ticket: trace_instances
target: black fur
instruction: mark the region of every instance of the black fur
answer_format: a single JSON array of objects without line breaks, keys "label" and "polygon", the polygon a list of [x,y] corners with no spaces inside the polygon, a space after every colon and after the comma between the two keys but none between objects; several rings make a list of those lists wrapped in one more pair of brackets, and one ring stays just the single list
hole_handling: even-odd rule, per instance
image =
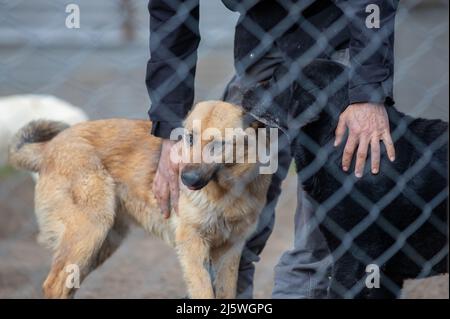
[{"label": "black fur", "polygon": [[[415,119],[400,112],[393,107],[387,107],[391,128],[396,150],[396,160],[392,163],[388,160],[383,146],[380,172],[377,176],[370,173],[370,165],[366,165],[363,178],[359,179],[353,176],[354,163],[347,174],[341,170],[341,160],[344,143],[338,148],[333,147],[334,133],[339,115],[347,106],[348,76],[346,68],[340,64],[324,60],[317,60],[303,70],[292,84],[282,89],[276,81],[289,73],[289,69],[282,68],[276,72],[275,79],[246,93],[242,106],[257,117],[265,117],[264,112],[269,112],[267,118],[273,125],[288,127],[293,143],[292,148],[300,180],[306,192],[320,205],[316,213],[320,221],[320,228],[325,236],[334,259],[330,297],[383,298],[398,297],[404,279],[428,276],[448,271],[448,228],[447,224],[448,174],[448,123],[438,120]],[[381,289],[369,289],[365,287],[366,265],[376,262],[381,270]],[[268,90],[276,97],[268,105],[268,99],[261,99],[261,93]],[[272,120],[279,115],[284,119]]]}]

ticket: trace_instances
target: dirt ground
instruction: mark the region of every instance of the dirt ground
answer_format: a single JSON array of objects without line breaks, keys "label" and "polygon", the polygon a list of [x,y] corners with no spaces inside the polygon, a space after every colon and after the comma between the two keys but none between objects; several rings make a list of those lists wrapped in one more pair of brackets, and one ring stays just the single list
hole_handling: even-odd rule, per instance
[{"label": "dirt ground", "polygon": [[[109,31],[115,27],[110,18],[114,9],[111,0],[80,0],[82,14],[82,29],[72,32],[60,27],[66,15],[56,1],[37,1],[9,5],[0,20],[0,96],[16,94],[52,94],[83,108],[92,119],[117,117],[145,118],[149,102],[144,83],[146,63],[148,59],[148,15],[145,1],[135,0],[137,37],[134,42],[117,44],[109,40]],[[397,21],[396,50],[395,94],[398,107],[409,114],[448,120],[448,2],[426,0],[427,5],[416,6],[409,12],[405,11],[406,2],[402,2]],[[0,168],[0,298],[42,298],[40,287],[49,268],[50,254],[36,243],[37,227],[33,212],[33,181],[27,174],[14,172],[6,168]],[[169,247],[144,233],[141,229],[135,229],[116,253],[100,268],[89,276],[78,293],[76,298],[179,298],[186,295],[175,254]],[[202,41],[200,46],[196,88],[196,100],[217,99],[233,73],[232,52],[234,24],[237,16],[231,13],[218,1],[203,0],[201,7],[201,25]],[[284,184],[283,193],[277,209],[276,227],[256,268],[255,298],[270,298],[273,281],[273,268],[283,252],[291,247],[293,239],[293,217],[295,209],[296,179],[291,174]],[[408,282],[404,292],[405,297],[425,297],[448,298],[448,275],[416,282]],[[20,30],[14,27],[20,22]],[[96,32],[92,37],[90,31]]]},{"label": "dirt ground", "polygon": [[[89,276],[76,294],[76,298],[180,298],[185,296],[185,289],[176,257],[174,251],[161,241],[150,236],[141,229],[135,227],[119,250],[103,265]],[[20,195],[23,200],[20,207],[12,206],[6,200],[0,203],[0,245],[0,298],[43,298],[40,288],[50,266],[50,253],[36,243],[37,227],[32,209],[33,181],[28,175],[20,173],[11,173],[0,178],[2,185],[11,185],[11,194]],[[255,298],[270,298],[273,284],[273,269],[282,252],[290,248],[293,237],[293,213],[296,203],[294,192],[287,191],[296,188],[296,178],[292,173],[283,184],[284,190],[277,209],[276,226],[261,257],[261,261],[257,264],[255,282]],[[407,281],[403,296],[405,298],[449,298],[449,279],[447,275],[423,280]]]}]

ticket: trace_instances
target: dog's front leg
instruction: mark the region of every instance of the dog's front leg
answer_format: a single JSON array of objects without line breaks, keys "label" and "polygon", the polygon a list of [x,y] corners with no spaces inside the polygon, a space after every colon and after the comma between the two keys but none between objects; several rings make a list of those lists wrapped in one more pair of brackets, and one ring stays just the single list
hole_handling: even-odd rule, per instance
[{"label": "dog's front leg", "polygon": [[183,271],[188,290],[189,297],[195,299],[214,299],[214,294],[209,269],[209,262],[210,258],[209,253],[209,246],[206,241],[202,238],[194,228],[190,226],[179,226],[176,232],[176,243],[177,251]]},{"label": "dog's front leg", "polygon": [[240,243],[234,244],[226,244],[212,251],[214,266],[216,270],[216,277],[214,283],[215,293],[217,299],[232,299],[236,298],[237,282],[239,265],[244,244],[244,242]]}]

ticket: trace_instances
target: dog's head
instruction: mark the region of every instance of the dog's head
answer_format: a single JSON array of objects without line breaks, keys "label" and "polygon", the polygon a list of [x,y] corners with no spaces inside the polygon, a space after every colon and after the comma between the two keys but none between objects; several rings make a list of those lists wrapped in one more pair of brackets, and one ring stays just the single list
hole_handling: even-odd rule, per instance
[{"label": "dog's head", "polygon": [[182,149],[181,180],[190,190],[199,190],[212,181],[223,187],[230,187],[236,180],[240,180],[254,171],[258,163],[257,145],[258,136],[257,129],[262,127],[262,124],[246,114],[241,107],[221,101],[206,101],[196,105],[186,119],[184,125],[184,133]]}]

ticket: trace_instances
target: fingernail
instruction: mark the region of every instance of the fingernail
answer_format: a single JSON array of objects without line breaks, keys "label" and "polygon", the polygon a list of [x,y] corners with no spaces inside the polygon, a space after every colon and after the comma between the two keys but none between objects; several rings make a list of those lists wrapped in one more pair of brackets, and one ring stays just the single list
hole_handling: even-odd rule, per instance
[{"label": "fingernail", "polygon": [[335,148],[337,145],[337,141],[335,140],[333,145],[334,145]]},{"label": "fingernail", "polygon": [[363,175],[359,172],[356,172],[355,174],[357,178],[361,178],[362,176]]},{"label": "fingernail", "polygon": [[390,159],[392,162],[395,161],[395,157],[391,156]]},{"label": "fingernail", "polygon": [[373,174],[377,174],[378,172],[378,170],[377,169],[373,169],[372,172]]},{"label": "fingernail", "polygon": [[348,170],[348,167],[344,166],[343,165],[343,170],[346,171]]}]

